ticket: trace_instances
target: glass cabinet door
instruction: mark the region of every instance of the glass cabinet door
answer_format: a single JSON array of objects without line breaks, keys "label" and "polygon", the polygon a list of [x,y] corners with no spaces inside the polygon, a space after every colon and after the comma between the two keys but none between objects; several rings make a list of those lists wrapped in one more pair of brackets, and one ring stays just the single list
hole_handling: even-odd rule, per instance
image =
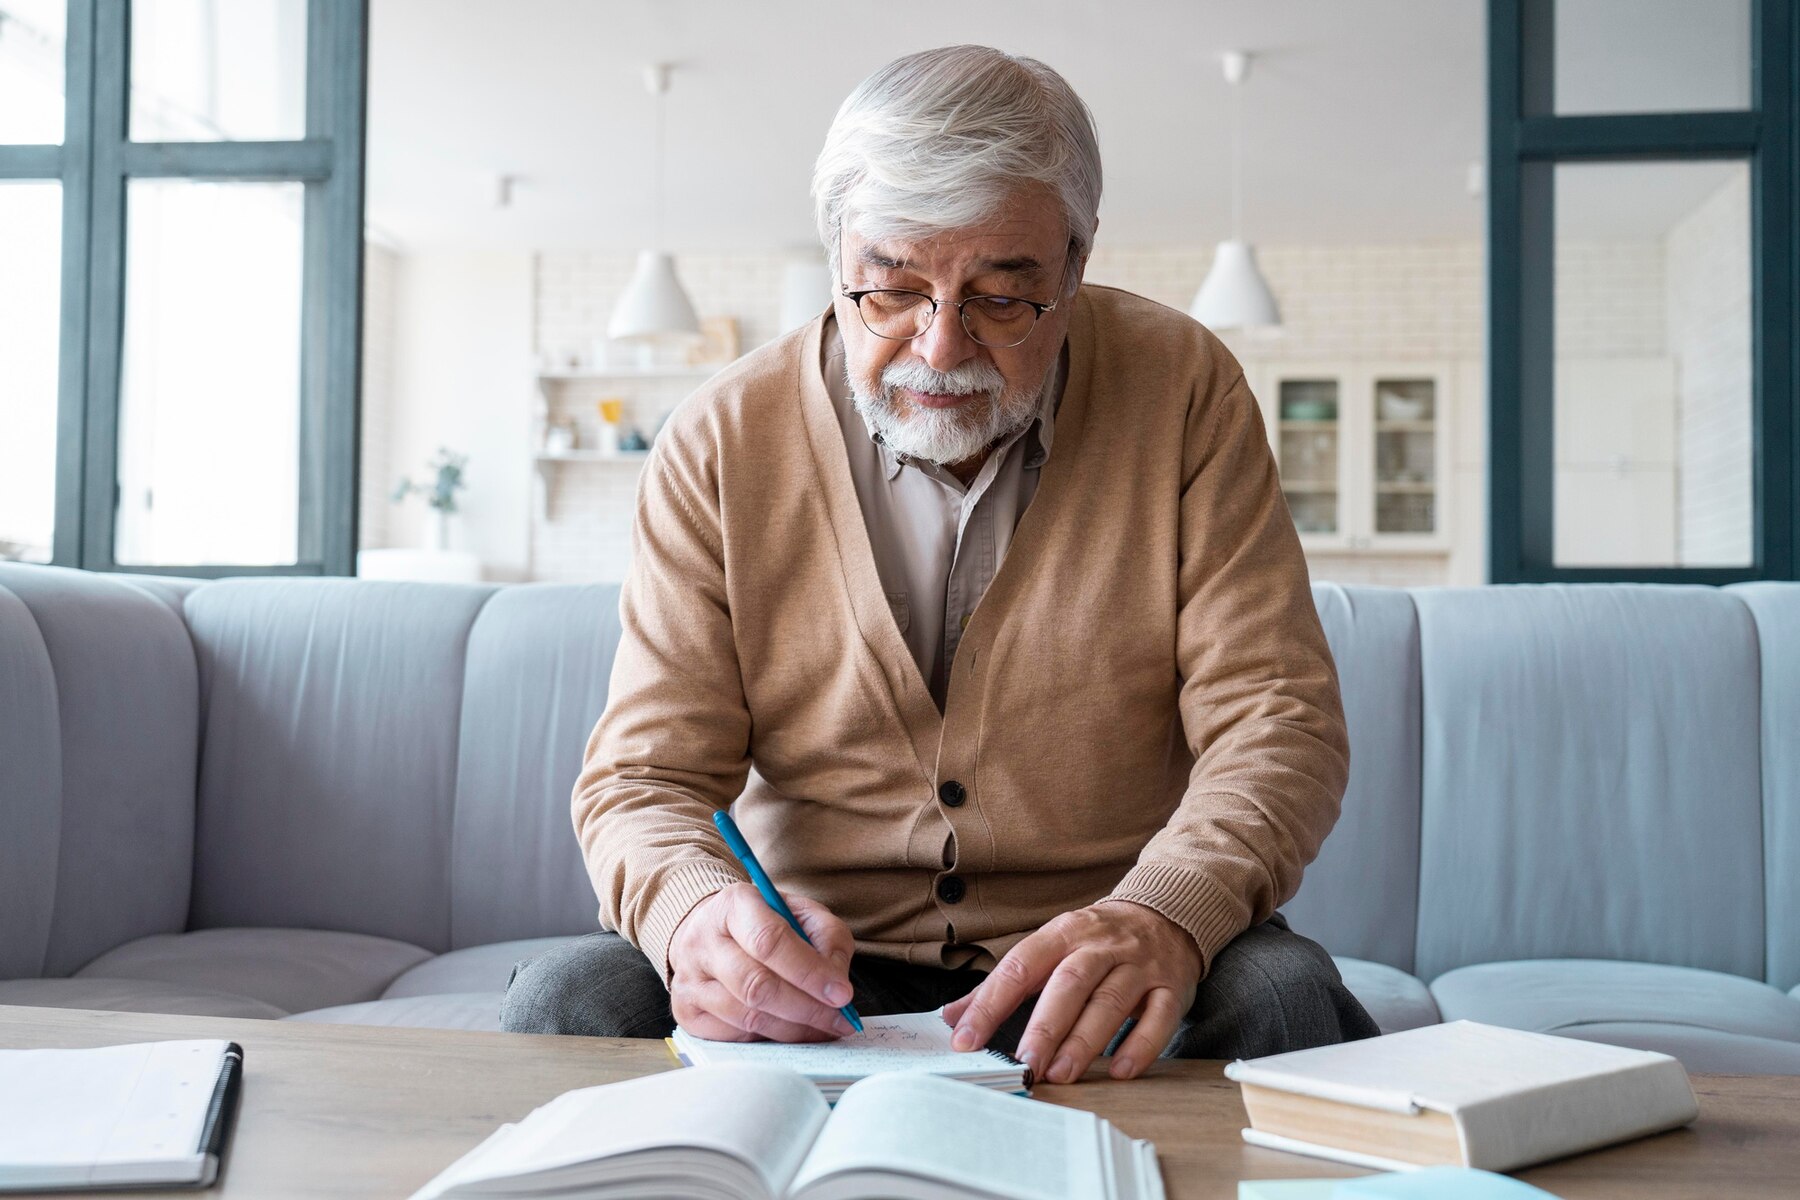
[{"label": "glass cabinet door", "polygon": [[1374,492],[1374,534],[1379,535],[1402,534],[1431,535],[1438,531],[1438,503],[1441,474],[1437,456],[1440,417],[1436,383],[1434,379],[1377,377],[1373,382]]},{"label": "glass cabinet door", "polygon": [[1297,531],[1303,535],[1331,535],[1341,532],[1340,489],[1341,437],[1339,387],[1337,379],[1281,379],[1278,386],[1278,420],[1277,461],[1285,496]]}]

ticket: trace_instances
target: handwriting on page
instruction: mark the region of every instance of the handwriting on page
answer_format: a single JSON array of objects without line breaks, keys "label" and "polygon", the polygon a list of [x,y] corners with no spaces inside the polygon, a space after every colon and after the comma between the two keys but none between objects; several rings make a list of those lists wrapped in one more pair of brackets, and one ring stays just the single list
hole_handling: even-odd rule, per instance
[{"label": "handwriting on page", "polygon": [[787,1066],[804,1073],[860,1075],[886,1070],[929,1068],[937,1066],[964,1066],[981,1061],[981,1053],[959,1053],[950,1046],[950,1029],[936,1012],[865,1018],[865,1031],[828,1043],[797,1044],[765,1043],[708,1045],[709,1057],[750,1060]]}]

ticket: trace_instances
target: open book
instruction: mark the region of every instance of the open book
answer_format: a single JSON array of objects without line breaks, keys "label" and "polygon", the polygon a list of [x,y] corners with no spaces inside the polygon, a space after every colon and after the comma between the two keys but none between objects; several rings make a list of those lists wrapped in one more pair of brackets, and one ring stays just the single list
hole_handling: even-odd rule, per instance
[{"label": "open book", "polygon": [[565,1093],[491,1136],[418,1191],[413,1198],[580,1196],[593,1198],[675,1195],[701,1200],[843,1200],[874,1195],[922,1200],[1161,1200],[1163,1190],[1153,1145],[1129,1138],[1093,1114],[989,1091],[925,1073],[897,1072],[870,1077],[848,1088],[833,1111],[813,1083],[787,1069],[757,1065],[724,1065],[673,1071]]},{"label": "open book", "polygon": [[786,1067],[810,1079],[833,1104],[851,1084],[871,1075],[898,1070],[924,1071],[1003,1092],[1026,1093],[1030,1081],[1027,1070],[1019,1061],[995,1050],[956,1051],[951,1044],[952,1030],[939,1011],[864,1017],[864,1030],[826,1043],[724,1042],[698,1038],[678,1027],[669,1043],[682,1063],[691,1066],[739,1063]]}]

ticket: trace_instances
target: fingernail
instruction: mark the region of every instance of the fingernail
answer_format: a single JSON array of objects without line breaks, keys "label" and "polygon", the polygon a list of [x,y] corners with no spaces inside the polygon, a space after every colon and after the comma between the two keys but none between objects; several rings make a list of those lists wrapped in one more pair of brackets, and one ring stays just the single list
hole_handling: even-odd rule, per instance
[{"label": "fingernail", "polygon": [[826,998],[829,1003],[840,1006],[844,1005],[851,999],[852,990],[847,983],[833,982],[826,987]]},{"label": "fingernail", "polygon": [[854,1033],[854,1027],[840,1014],[833,1023],[834,1030],[841,1035],[849,1035]]},{"label": "fingernail", "polygon": [[953,1035],[952,1040],[953,1047],[960,1051],[966,1051],[974,1049],[976,1040],[972,1030],[965,1027],[957,1029]]},{"label": "fingernail", "polygon": [[1119,1057],[1114,1059],[1111,1070],[1112,1077],[1121,1079],[1130,1077],[1135,1072],[1135,1063],[1130,1057]]},{"label": "fingernail", "polygon": [[1056,1059],[1047,1076],[1053,1081],[1065,1083],[1073,1082],[1075,1073],[1072,1059],[1066,1055]]}]

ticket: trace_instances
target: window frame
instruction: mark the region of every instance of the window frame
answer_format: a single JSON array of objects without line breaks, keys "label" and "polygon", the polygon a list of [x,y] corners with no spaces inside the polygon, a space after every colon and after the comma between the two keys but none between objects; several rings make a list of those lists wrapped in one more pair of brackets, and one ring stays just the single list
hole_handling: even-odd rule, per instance
[{"label": "window frame", "polygon": [[[1800,478],[1800,430],[1793,391],[1797,220],[1794,134],[1800,94],[1795,87],[1800,50],[1794,14],[1781,0],[1751,0],[1751,108],[1737,111],[1554,115],[1554,93],[1554,0],[1489,0],[1488,226],[1489,578],[1491,583],[1618,582],[1721,584],[1760,579],[1794,579],[1800,562]],[[1673,161],[1743,158],[1751,171],[1752,563],[1748,566],[1556,566],[1554,559],[1554,167],[1563,162]]]},{"label": "window frame", "polygon": [[[62,145],[0,145],[0,178],[60,180],[63,191],[62,272],[55,517],[51,564],[82,569],[214,578],[230,575],[354,575],[357,541],[368,0],[307,0],[306,125],[304,138],[285,141],[133,142],[128,138],[131,0],[67,0],[65,131]],[[126,192],[132,178],[176,178],[244,182],[305,183],[301,314],[298,561],[283,565],[191,564],[118,564],[114,556],[126,250]]]}]

